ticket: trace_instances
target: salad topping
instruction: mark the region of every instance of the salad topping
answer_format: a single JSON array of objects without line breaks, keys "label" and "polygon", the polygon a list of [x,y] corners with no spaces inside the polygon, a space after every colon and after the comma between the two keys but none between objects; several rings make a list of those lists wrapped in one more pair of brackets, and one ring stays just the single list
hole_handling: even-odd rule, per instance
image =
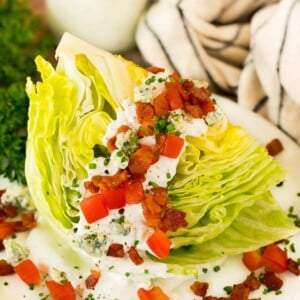
[{"label": "salad topping", "polygon": [[171,246],[171,242],[165,233],[169,231],[176,232],[179,228],[187,226],[186,213],[170,206],[170,200],[167,189],[167,185],[174,177],[179,159],[186,146],[185,136],[198,136],[207,131],[206,116],[213,114],[218,110],[216,121],[223,117],[204,85],[190,80],[183,80],[176,74],[168,75],[164,70],[151,67],[154,72],[147,76],[142,83],[134,89],[134,104],[127,101],[124,109],[118,109],[116,119],[111,122],[101,144],[101,153],[88,164],[87,169],[89,177],[79,184],[78,194],[83,197],[80,201],[81,217],[80,223],[76,227],[75,239],[80,246],[90,254],[98,255],[107,252],[107,256],[123,257],[126,249],[133,258],[134,263],[141,263],[141,258],[137,250],[150,251],[161,259],[168,256]]}]

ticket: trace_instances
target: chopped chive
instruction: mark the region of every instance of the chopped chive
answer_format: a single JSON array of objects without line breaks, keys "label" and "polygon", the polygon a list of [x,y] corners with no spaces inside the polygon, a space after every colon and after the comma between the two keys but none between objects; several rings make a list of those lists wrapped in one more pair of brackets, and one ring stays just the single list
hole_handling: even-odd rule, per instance
[{"label": "chopped chive", "polygon": [[144,269],[144,274],[149,274],[149,270],[148,269]]},{"label": "chopped chive", "polygon": [[171,178],[171,173],[169,172],[166,173],[166,178],[169,179]]},{"label": "chopped chive", "polygon": [[89,163],[88,167],[89,165],[89,169],[96,169],[97,166],[96,163]]},{"label": "chopped chive", "polygon": [[205,273],[209,272],[208,271],[208,269],[206,268],[202,268],[202,272]]},{"label": "chopped chive", "polygon": [[149,184],[150,185],[154,188],[160,187],[159,186],[157,183],[150,181]]},{"label": "chopped chive", "polygon": [[225,294],[230,295],[232,292],[232,286],[226,286],[222,289],[227,293]]},{"label": "chopped chive", "polygon": [[114,269],[114,266],[113,265],[109,267],[108,270],[110,270]]},{"label": "chopped chive", "polygon": [[151,83],[155,82],[155,76],[152,76],[146,80],[145,83],[146,85],[150,85]]},{"label": "chopped chive", "polygon": [[216,265],[218,266],[214,266],[213,268],[214,272],[216,272],[220,271],[221,267],[220,269],[220,266]]},{"label": "chopped chive", "polygon": [[295,253],[296,251],[295,245],[293,242],[290,246],[290,248],[291,252]]},{"label": "chopped chive", "polygon": [[130,272],[126,272],[125,275],[127,277],[131,276],[130,275]]}]

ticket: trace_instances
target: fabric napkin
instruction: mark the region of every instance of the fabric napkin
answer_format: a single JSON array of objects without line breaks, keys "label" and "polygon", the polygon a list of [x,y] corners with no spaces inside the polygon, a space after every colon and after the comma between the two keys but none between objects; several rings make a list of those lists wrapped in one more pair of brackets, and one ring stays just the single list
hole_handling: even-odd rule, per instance
[{"label": "fabric napkin", "polygon": [[300,87],[297,91],[296,85],[300,80],[299,68],[300,64],[300,41],[300,1],[292,0],[209,0],[161,0],[154,3],[142,18],[138,26],[136,36],[136,42],[146,62],[152,65],[161,66],[170,71],[177,71],[181,76],[208,81],[212,90],[217,93],[229,96],[244,106],[261,114],[268,118],[293,139],[300,144]]}]

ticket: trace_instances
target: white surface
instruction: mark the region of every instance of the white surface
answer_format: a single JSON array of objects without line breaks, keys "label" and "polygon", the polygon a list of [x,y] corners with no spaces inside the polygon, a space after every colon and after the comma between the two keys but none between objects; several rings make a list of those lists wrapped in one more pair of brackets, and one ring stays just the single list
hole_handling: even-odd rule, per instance
[{"label": "white surface", "polygon": [[[241,108],[234,103],[220,97],[216,97],[220,104],[232,123],[239,124],[246,128],[264,145],[273,138],[279,138],[283,144],[285,149],[278,157],[278,158],[288,170],[288,174],[283,186],[274,188],[274,193],[284,209],[288,209],[292,204],[295,208],[296,212],[300,213],[300,197],[296,195],[300,190],[300,184],[298,175],[300,168],[300,148],[276,128],[265,120],[253,113],[247,111]],[[65,247],[62,242],[47,234],[47,227],[41,226],[30,234],[28,245],[31,249],[31,255],[35,262],[39,263],[50,264],[60,269],[64,269],[70,275],[70,279],[78,282],[79,275],[86,276],[89,271],[90,265],[78,260],[73,252]],[[243,265],[240,256],[236,256],[228,259],[221,267],[220,272],[213,272],[212,267],[208,267],[209,272],[201,277],[201,280],[209,282],[209,289],[207,295],[221,296],[225,296],[223,289],[225,286],[242,282],[249,272]],[[44,287],[36,288],[32,291],[24,284],[20,280],[16,275],[6,277],[0,277],[0,299],[22,299],[39,300],[43,297],[37,295],[41,292],[47,293]],[[300,300],[300,277],[286,273],[279,276],[284,279],[284,284],[281,295],[276,295],[272,292],[263,296],[263,287],[259,290],[251,294],[251,298],[259,297],[263,300]],[[180,284],[185,280],[181,278],[176,281],[171,281],[165,282],[165,291],[170,295],[172,300],[176,300],[183,299],[187,300],[202,299],[192,294],[189,289],[190,282],[187,281],[184,285]],[[103,278],[103,284],[106,284],[107,289],[118,290],[118,295],[126,295],[126,297],[120,296],[116,299],[121,300],[134,300],[138,297],[130,297],[126,291],[130,286],[135,290],[135,286],[132,280],[128,285],[123,282],[119,282],[116,275],[114,279],[108,275]],[[295,259],[300,258],[300,235],[289,239],[296,245],[296,253],[288,252],[289,256]],[[109,297],[96,297],[96,299],[107,300],[115,299]],[[74,268],[75,265],[80,266],[79,270]],[[0,187],[3,186],[4,182],[0,182]],[[84,282],[84,276],[80,283]],[[3,284],[8,281],[8,285]],[[114,288],[118,285],[118,289]]]}]

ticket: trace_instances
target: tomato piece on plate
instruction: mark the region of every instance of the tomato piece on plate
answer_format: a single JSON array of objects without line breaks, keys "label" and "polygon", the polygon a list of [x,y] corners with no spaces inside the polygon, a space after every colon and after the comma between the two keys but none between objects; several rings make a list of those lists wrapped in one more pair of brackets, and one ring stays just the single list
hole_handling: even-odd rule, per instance
[{"label": "tomato piece on plate", "polygon": [[14,267],[15,272],[16,272],[23,282],[24,282],[28,285],[34,285],[39,283],[40,281],[40,273],[36,265],[30,259],[26,259],[18,264]]},{"label": "tomato piece on plate", "polygon": [[264,248],[262,256],[262,265],[266,268],[275,273],[279,273],[284,272],[287,270],[288,264],[288,260],[287,253],[283,250],[276,244],[270,244]]},{"label": "tomato piece on plate", "polygon": [[48,280],[50,281],[46,281],[46,285],[48,289],[51,296],[51,299],[56,300],[74,300],[76,299],[76,295],[75,290],[71,283],[69,282],[63,283],[59,283],[53,280]]},{"label": "tomato piece on plate", "polygon": [[125,200],[127,204],[135,204],[139,203],[143,200],[145,196],[143,186],[141,182],[127,182],[125,185],[124,189],[125,193]]},{"label": "tomato piece on plate", "polygon": [[258,269],[262,266],[262,256],[259,250],[254,250],[252,251],[251,251],[243,253],[242,260],[245,265],[250,271],[254,271]]},{"label": "tomato piece on plate", "polygon": [[126,203],[125,198],[125,196],[124,189],[120,187],[115,189],[109,190],[104,190],[102,193],[106,206],[110,209],[118,209],[124,207]]},{"label": "tomato piece on plate", "polygon": [[171,242],[167,236],[164,232],[158,229],[157,228],[147,240],[147,244],[152,251],[160,258],[164,259],[165,258],[169,255],[171,244]]},{"label": "tomato piece on plate", "polygon": [[139,288],[137,292],[139,299],[140,300],[169,300],[170,298],[164,293],[160,287],[156,286],[155,286],[148,290],[147,290],[143,288]]},{"label": "tomato piece on plate", "polygon": [[88,223],[92,223],[97,221],[107,216],[109,212],[104,198],[102,194],[98,193],[99,194],[94,194],[90,196],[83,199],[80,203],[80,207],[85,218]]},{"label": "tomato piece on plate", "polygon": [[177,158],[181,151],[184,145],[184,139],[175,135],[167,135],[166,138],[165,142],[162,149],[161,154],[167,157],[172,158]]}]

